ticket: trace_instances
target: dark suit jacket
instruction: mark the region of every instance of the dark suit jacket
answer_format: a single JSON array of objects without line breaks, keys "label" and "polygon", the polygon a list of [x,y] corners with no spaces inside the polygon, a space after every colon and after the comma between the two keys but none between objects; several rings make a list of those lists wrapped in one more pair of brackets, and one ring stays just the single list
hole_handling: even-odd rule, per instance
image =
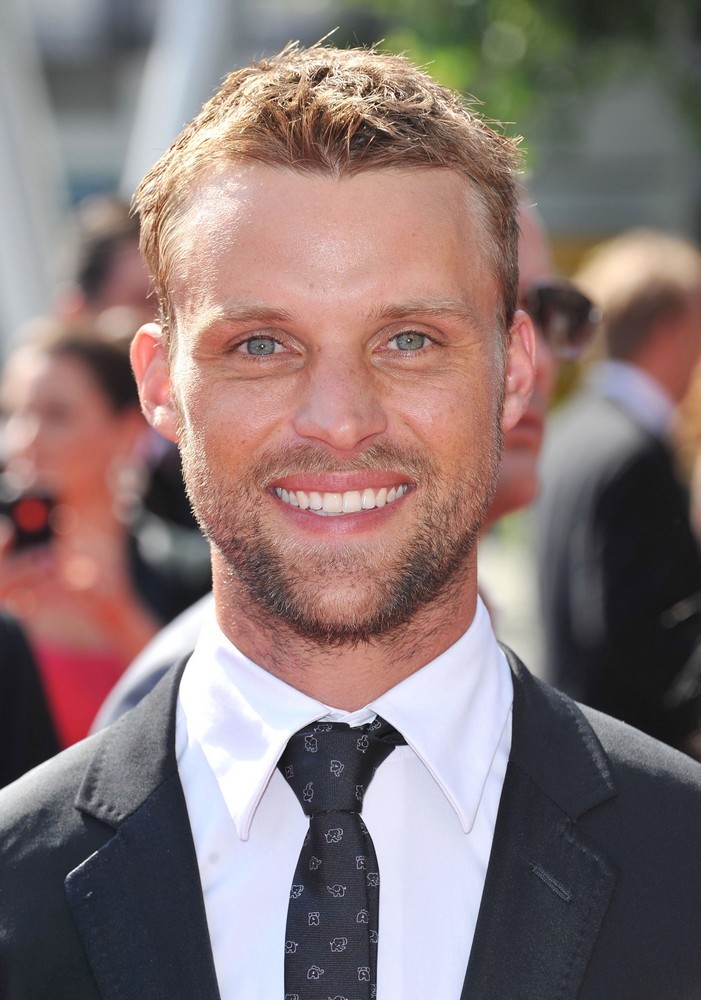
[{"label": "dark suit jacket", "polygon": [[541,465],[541,493],[538,505],[538,572],[541,589],[548,678],[570,695],[677,747],[685,747],[686,740],[699,724],[701,700],[696,684],[686,684],[688,696],[677,696],[685,670],[701,642],[701,615],[688,613],[701,607],[701,559],[689,523],[687,494],[677,479],[670,450],[615,403],[587,390],[552,421]]},{"label": "dark suit jacket", "polygon": [[[513,740],[482,903],[462,998],[469,1000],[699,1000],[701,992],[701,765],[599,714],[581,710],[571,701],[535,679],[512,657],[515,691]],[[195,853],[174,753],[174,709],[180,670],[175,668],[146,699],[111,728],[70,749],[0,793],[0,995],[6,1000],[218,1000]],[[232,948],[237,933],[232,914]]]},{"label": "dark suit jacket", "polygon": [[27,639],[18,622],[6,612],[0,610],[0,787],[10,783],[32,768],[56,754],[60,749],[36,663]]}]

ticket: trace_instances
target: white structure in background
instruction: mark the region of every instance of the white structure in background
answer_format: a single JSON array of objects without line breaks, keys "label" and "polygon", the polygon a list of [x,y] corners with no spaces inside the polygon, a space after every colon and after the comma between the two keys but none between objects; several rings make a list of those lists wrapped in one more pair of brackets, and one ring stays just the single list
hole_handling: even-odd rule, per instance
[{"label": "white structure in background", "polygon": [[129,145],[120,186],[125,197],[129,198],[140,179],[165,150],[182,128],[194,115],[212,92],[220,77],[240,61],[238,47],[246,35],[242,5],[226,0],[161,0],[154,35],[145,66]]},{"label": "white structure in background", "polygon": [[5,0],[0,7],[0,342],[10,337],[21,323],[45,310],[49,303],[51,290],[59,278],[61,263],[58,258],[57,248],[66,235],[67,188],[58,146],[54,120],[45,88],[39,53],[28,8],[22,0]]},{"label": "white structure in background", "polygon": [[303,37],[314,42],[333,29],[338,22],[338,0],[185,0],[159,0],[153,37],[142,78],[129,145],[120,184],[121,192],[129,198],[140,179],[218,86],[225,74],[258,56],[276,51],[292,39]]}]

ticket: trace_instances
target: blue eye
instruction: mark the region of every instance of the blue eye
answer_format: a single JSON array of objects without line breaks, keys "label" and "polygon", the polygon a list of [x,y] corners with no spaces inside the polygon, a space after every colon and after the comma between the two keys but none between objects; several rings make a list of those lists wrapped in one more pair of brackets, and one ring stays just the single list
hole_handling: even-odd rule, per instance
[{"label": "blue eye", "polygon": [[264,356],[274,354],[278,343],[275,339],[268,337],[252,337],[242,345],[248,354],[256,356]]},{"label": "blue eye", "polygon": [[415,351],[424,347],[428,339],[426,335],[414,331],[399,334],[394,338],[397,348],[402,351]]}]

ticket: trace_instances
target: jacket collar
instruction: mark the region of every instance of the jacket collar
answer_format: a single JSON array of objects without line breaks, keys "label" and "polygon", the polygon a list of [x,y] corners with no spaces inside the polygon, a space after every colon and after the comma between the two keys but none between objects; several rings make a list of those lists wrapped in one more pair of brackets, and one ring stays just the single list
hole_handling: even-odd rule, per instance
[{"label": "jacket collar", "polygon": [[117,830],[113,836],[65,879],[66,896],[102,997],[108,1000],[134,996],[196,996],[200,1000],[219,1000],[196,857],[175,756],[175,704],[183,663],[169,672],[147,699],[107,730],[100,740],[77,797],[76,808]]},{"label": "jacket collar", "polygon": [[[521,996],[552,1000],[576,994],[617,881],[614,863],[580,828],[578,820],[617,794],[605,753],[588,722],[572,701],[533,678],[512,653],[506,651],[514,678],[513,740],[482,902],[462,997],[492,1000]],[[168,673],[150,696],[103,735],[78,794],[77,808],[116,829],[116,835],[66,878],[66,895],[103,996],[108,1000],[123,996],[190,995],[207,1000],[219,1000],[195,853],[175,757],[175,703],[184,662]]]},{"label": "jacket collar", "polygon": [[513,654],[506,650],[514,678],[514,709],[512,748],[503,789],[481,907],[462,997],[499,1000],[504,997],[537,997],[542,1000],[576,996],[616,884],[617,874],[612,860],[582,831],[578,820],[617,794],[605,753],[579,708],[564,696],[533,678]]}]

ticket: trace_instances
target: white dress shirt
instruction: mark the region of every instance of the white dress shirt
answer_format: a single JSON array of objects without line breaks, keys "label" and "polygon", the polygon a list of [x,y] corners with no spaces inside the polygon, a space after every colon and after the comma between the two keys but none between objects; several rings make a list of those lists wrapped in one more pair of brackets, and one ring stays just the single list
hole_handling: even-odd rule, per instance
[{"label": "white dress shirt", "polygon": [[223,635],[210,614],[180,683],[176,744],[178,764],[194,838],[221,1000],[281,1000],[284,995],[284,940],[289,890],[308,820],[276,765],[291,734],[318,719],[360,725],[379,714],[401,732],[409,745],[397,747],[378,770],[364,798],[363,817],[375,845],[381,876],[378,965],[378,1000],[456,1000],[462,988],[480,903],[511,741],[512,682],[509,668],[494,636],[486,610],[480,600],[472,626],[449,650],[359,711],[348,714],[313,700],[247,659]]},{"label": "white dress shirt", "polygon": [[658,382],[636,365],[620,360],[608,360],[598,363],[591,371],[587,379],[602,395],[620,405],[643,427],[659,438],[664,439],[669,435],[675,412],[675,401]]}]

